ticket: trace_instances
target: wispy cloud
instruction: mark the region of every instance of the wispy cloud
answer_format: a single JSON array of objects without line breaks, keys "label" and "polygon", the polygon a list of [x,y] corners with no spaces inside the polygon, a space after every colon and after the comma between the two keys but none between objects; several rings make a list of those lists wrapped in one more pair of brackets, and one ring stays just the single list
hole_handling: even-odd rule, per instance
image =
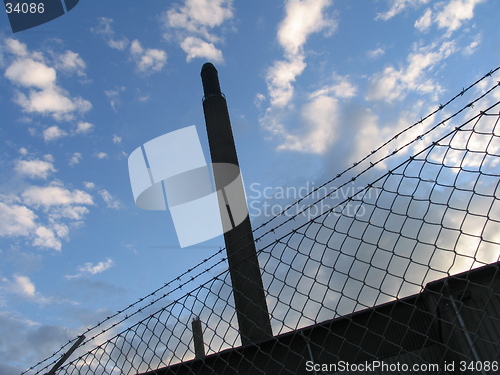
[{"label": "wispy cloud", "polygon": [[372,59],[376,59],[384,55],[385,54],[385,50],[384,49],[379,47],[380,48],[372,49],[374,50],[369,50],[367,53],[368,58]]},{"label": "wispy cloud", "polygon": [[83,158],[81,153],[75,151],[69,160],[69,164],[70,166],[74,166],[80,163],[80,162]]},{"label": "wispy cloud", "polygon": [[463,24],[464,22],[473,19],[475,7],[479,4],[484,2],[484,0],[451,0],[453,1],[439,2],[434,5],[434,10],[427,8],[423,15],[415,22],[415,27],[420,31],[427,31],[432,25],[436,25],[440,29],[445,29],[449,33],[458,30]]},{"label": "wispy cloud", "polygon": [[70,279],[79,278],[87,276],[91,276],[102,273],[114,266],[114,261],[109,257],[106,261],[102,261],[95,264],[90,262],[87,262],[82,265],[77,267],[77,273],[73,275],[66,275],[65,278]]},{"label": "wispy cloud", "polygon": [[129,42],[126,37],[117,37],[115,32],[112,27],[113,19],[104,17],[97,18],[99,23],[97,27],[90,29],[94,33],[102,36],[110,48],[116,49],[121,51],[125,50],[128,46]]},{"label": "wispy cloud", "polygon": [[69,50],[57,56],[56,64],[57,68],[65,72],[70,74],[75,73],[79,76],[84,76],[85,74],[86,65],[84,61],[79,54]]},{"label": "wispy cloud", "polygon": [[105,90],[104,93],[105,95],[108,99],[113,110],[116,112],[118,107],[121,103],[120,94],[126,90],[127,89],[123,86],[110,90]]},{"label": "wispy cloud", "polygon": [[75,131],[76,134],[86,134],[90,132],[91,132],[94,127],[94,125],[88,122],[78,122],[77,127]]},{"label": "wispy cloud", "polygon": [[397,100],[403,100],[410,91],[417,92],[423,94],[439,93],[443,90],[440,85],[432,79],[429,73],[431,71],[443,61],[458,50],[454,41],[447,41],[440,43],[436,42],[429,45],[423,46],[415,45],[412,52],[408,55],[405,66],[398,68],[390,65],[380,72],[372,76],[369,80],[369,86],[368,93],[366,97],[367,100],[382,100],[387,102],[391,102]]},{"label": "wispy cloud", "polygon": [[114,144],[118,144],[122,142],[122,137],[119,136],[115,134],[112,137],[112,141]]},{"label": "wispy cloud", "polygon": [[341,76],[335,73],[332,78],[333,83],[331,85],[327,85],[322,88],[311,93],[310,96],[311,98],[315,98],[319,96],[332,95],[338,98],[350,98],[356,96],[358,90],[356,86],[349,80],[349,76]]},{"label": "wispy cloud", "polygon": [[91,30],[98,35],[102,35],[109,47],[121,51],[128,50],[130,58],[136,63],[136,68],[137,72],[145,74],[152,74],[161,71],[165,65],[167,60],[167,54],[163,49],[143,48],[139,40],[135,39],[131,42],[125,37],[118,37],[115,32],[112,26],[114,21],[110,18],[102,17],[98,19],[99,25]]},{"label": "wispy cloud", "polygon": [[115,209],[119,209],[122,205],[120,201],[116,198],[111,195],[106,189],[101,189],[100,191],[99,189],[99,194],[106,204],[107,208]]},{"label": "wispy cloud", "polygon": [[388,0],[390,6],[388,10],[384,12],[378,13],[376,17],[377,20],[382,20],[386,21],[403,12],[406,8],[411,7],[416,7],[420,6],[429,2],[429,0]]}]

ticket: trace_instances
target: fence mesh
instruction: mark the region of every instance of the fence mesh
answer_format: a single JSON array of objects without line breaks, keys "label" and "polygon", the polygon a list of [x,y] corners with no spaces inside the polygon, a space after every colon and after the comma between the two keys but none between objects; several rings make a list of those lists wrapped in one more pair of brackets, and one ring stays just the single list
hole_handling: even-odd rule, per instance
[{"label": "fence mesh", "polygon": [[[254,232],[274,338],[242,348],[224,248],[157,290],[86,331],[87,340],[56,374],[189,374],[360,373],[359,370],[400,374],[411,368],[413,373],[497,373],[500,359],[500,273],[498,269],[500,250],[500,90],[492,78],[499,68],[486,75],[430,114],[402,131],[344,171],[289,206],[278,215],[261,224]],[[31,374],[45,374],[70,346],[70,341],[53,355],[25,372]],[[201,322],[204,354],[194,350],[192,321]]]}]

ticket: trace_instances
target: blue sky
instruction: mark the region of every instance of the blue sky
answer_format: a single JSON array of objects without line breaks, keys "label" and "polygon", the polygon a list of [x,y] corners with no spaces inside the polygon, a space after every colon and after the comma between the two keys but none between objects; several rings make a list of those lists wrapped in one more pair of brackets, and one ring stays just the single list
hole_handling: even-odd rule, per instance
[{"label": "blue sky", "polygon": [[[139,2],[126,0],[118,2],[83,1],[65,16],[38,27],[12,35],[6,14],[0,18],[0,175],[0,367],[1,373],[17,373],[32,365],[87,328],[168,281],[224,246],[222,237],[181,250],[168,212],[142,211],[134,205],[127,168],[127,156],[140,145],[163,134],[195,124],[207,157],[208,152],[202,107],[201,65],[210,60],[218,68],[222,90],[227,98],[242,172],[249,199],[259,208],[264,187],[275,194],[280,187],[315,187],[333,176],[497,66],[500,59],[498,20],[500,5],[496,0],[383,0],[367,2],[316,0],[262,1],[200,0]],[[267,219],[255,211],[252,220],[255,225]]]}]

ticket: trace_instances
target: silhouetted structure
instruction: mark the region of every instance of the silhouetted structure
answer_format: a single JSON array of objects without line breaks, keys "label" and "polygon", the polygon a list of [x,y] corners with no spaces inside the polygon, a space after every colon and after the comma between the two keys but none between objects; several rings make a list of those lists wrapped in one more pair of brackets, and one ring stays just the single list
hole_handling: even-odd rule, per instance
[{"label": "silhouetted structure", "polygon": [[[246,345],[259,342],[272,337],[272,333],[267,306],[249,215],[243,221],[224,234],[234,298],[242,344]],[[239,167],[226,100],[221,91],[218,77],[218,73],[213,64],[207,63],[202,66],[201,74],[204,92],[203,106],[209,143],[212,162],[214,166],[214,175],[216,190],[222,192],[219,196],[219,204],[222,216],[228,215],[234,227],[233,217],[235,213],[231,211],[228,199],[223,189],[231,182],[239,184],[236,194],[232,194],[232,198],[239,202],[230,202],[237,207],[246,207],[243,185],[240,180],[235,182],[231,181],[234,176],[228,175],[227,170],[222,164],[231,164]]]},{"label": "silhouetted structure", "polygon": [[196,358],[200,359],[205,357],[205,350],[204,346],[202,326],[201,321],[199,317],[196,317],[192,322],[193,339],[194,347],[195,354]]},{"label": "silhouetted structure", "polygon": [[[277,336],[258,345],[229,349],[206,357],[202,360],[191,360],[151,372],[144,375],[225,374],[238,375],[269,374],[335,374],[352,373],[341,369],[347,362],[362,371],[354,373],[389,374],[415,373],[420,374],[496,374],[499,362],[500,322],[500,262],[428,283],[423,293],[408,297]],[[470,371],[471,363],[477,370],[481,366],[481,371]],[[470,366],[464,371],[459,370],[465,365]],[[364,370],[358,366],[373,366]],[[489,370],[484,370],[482,366],[488,366]]]}]

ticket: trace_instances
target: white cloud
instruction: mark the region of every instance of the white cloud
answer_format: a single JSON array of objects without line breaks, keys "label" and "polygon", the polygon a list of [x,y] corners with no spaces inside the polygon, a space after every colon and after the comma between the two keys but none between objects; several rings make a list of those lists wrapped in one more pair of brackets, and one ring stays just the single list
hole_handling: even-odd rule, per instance
[{"label": "white cloud", "polygon": [[[0,280],[3,284],[0,288],[5,290],[13,294],[20,296],[28,301],[46,305],[47,304],[53,304],[61,301],[54,298],[47,298],[42,296],[40,292],[38,292],[34,283],[28,276],[19,274],[14,274],[12,280],[5,278]],[[32,321],[23,319],[23,323],[27,326],[37,326],[38,324]]]},{"label": "white cloud", "polygon": [[232,0],[186,0],[183,6],[177,6],[171,9],[166,12],[167,20],[170,27],[184,29],[191,32],[200,34],[211,39],[216,38],[208,33],[208,29],[214,28],[223,24],[224,22],[233,18],[232,4]]},{"label": "white cloud", "polygon": [[85,188],[89,190],[93,190],[96,186],[95,183],[86,181],[85,183],[84,181],[84,184]]},{"label": "white cloud", "polygon": [[36,290],[35,286],[27,276],[18,275],[14,275],[14,288],[16,292],[23,296],[31,298],[35,297],[35,294]]},{"label": "white cloud", "polygon": [[32,230],[36,227],[36,223],[37,215],[27,207],[14,204],[9,205],[0,201],[0,216],[2,219],[0,222],[0,236],[28,236]]},{"label": "white cloud", "polygon": [[44,156],[43,154],[43,157],[46,161],[53,162],[56,160],[54,159],[53,155],[49,154],[45,154]]},{"label": "white cloud", "polygon": [[113,90],[108,90],[104,91],[104,93],[109,100],[111,106],[114,111],[116,111],[118,106],[121,102],[120,97],[120,93],[126,90],[126,88],[122,86],[117,88]]},{"label": "white cloud", "polygon": [[399,98],[403,90],[402,86],[398,86],[398,81],[401,80],[402,74],[401,72],[396,70],[393,66],[388,66],[390,67],[385,68],[383,72],[376,74],[371,77],[369,91],[367,96],[367,100],[380,100],[391,101]]},{"label": "white cloud", "polygon": [[305,125],[301,133],[296,135],[287,134],[283,143],[278,146],[278,150],[288,150],[321,154],[327,151],[329,147],[335,140],[335,135],[338,125],[338,114],[339,108],[337,99],[323,95],[316,95],[312,101],[304,105],[301,110],[301,116]]},{"label": "white cloud", "polygon": [[139,102],[145,102],[149,100],[150,99],[150,95],[148,94],[142,94],[138,93],[138,97],[137,98]]},{"label": "white cloud", "polygon": [[285,52],[286,60],[276,61],[271,68],[267,70],[266,79],[267,85],[272,106],[284,107],[289,103],[293,96],[294,90],[293,83],[306,67],[305,58],[303,47],[310,35],[324,30],[327,34],[332,33],[336,26],[336,22],[325,15],[326,10],[330,5],[332,1],[326,0],[315,1],[307,0],[302,1],[296,0],[286,2],[284,19],[280,24],[278,31],[278,39]]},{"label": "white cloud", "polygon": [[324,30],[328,35],[336,29],[336,21],[328,18],[325,14],[326,10],[330,5],[332,1],[326,0],[315,1],[307,0],[302,1],[296,0],[291,0],[286,3],[285,8],[285,18],[280,24],[278,31],[278,39],[285,52],[286,60],[276,61],[271,68],[267,70],[266,79],[272,106],[277,106],[282,107],[287,105],[293,97],[294,90],[293,83],[306,67],[305,58],[303,47],[310,35]]},{"label": "white cloud", "polygon": [[84,219],[85,216],[89,213],[89,209],[87,207],[81,206],[62,206],[64,207],[60,207],[53,213],[53,217],[62,218],[66,218],[71,219],[76,221],[80,221]]},{"label": "white cloud", "polygon": [[212,42],[208,42],[204,40],[197,37],[189,36],[182,41],[180,45],[181,47],[187,55],[186,58],[187,63],[196,58],[204,58],[210,60],[214,62],[223,62],[223,57],[222,52],[218,49],[215,46]]},{"label": "white cloud", "polygon": [[[168,28],[176,31],[178,40],[181,47],[187,54],[186,60],[190,61],[195,58],[203,58],[218,62],[223,61],[223,56],[221,51],[214,45],[222,39],[213,33],[214,29],[220,27],[226,22],[232,19],[234,16],[232,8],[232,0],[185,0],[183,5],[176,5],[165,12],[165,23]],[[169,35],[164,36],[169,40]]]},{"label": "white cloud", "polygon": [[255,96],[254,103],[256,107],[260,109],[262,104],[266,98],[266,96],[265,95],[261,93],[257,93]]},{"label": "white cloud", "polygon": [[39,178],[46,179],[50,173],[56,172],[56,169],[51,161],[36,159],[31,160],[17,160],[15,163],[15,169],[17,173],[24,175],[31,178]]},{"label": "white cloud", "polygon": [[432,24],[432,11],[431,9],[427,9],[421,17],[414,23],[415,28],[422,32],[428,30]]},{"label": "white cloud", "polygon": [[[165,65],[167,60],[167,54],[164,50],[158,49],[144,49],[139,41],[136,39],[130,43],[129,52],[133,60],[136,64],[137,71],[143,73],[149,74],[161,71]],[[126,50],[129,45],[128,39],[124,37],[117,38],[112,26],[113,20],[109,18],[101,17],[99,20],[99,26],[91,30],[95,33],[103,36],[109,47],[122,51]]]},{"label": "white cloud", "polygon": [[98,274],[103,272],[107,270],[113,266],[114,265],[114,261],[110,258],[107,259],[107,260],[103,262],[99,262],[95,265],[91,263],[86,263],[82,266],[78,267],[78,270],[82,272],[88,273],[92,275]]},{"label": "white cloud", "polygon": [[429,0],[390,0],[391,5],[389,9],[385,12],[377,14],[376,19],[380,19],[386,21],[390,19],[404,11],[407,7],[411,6],[412,7],[416,7],[425,4],[429,2]]},{"label": "white cloud", "polygon": [[24,57],[28,55],[28,50],[26,44],[22,43],[15,39],[10,38],[6,38],[5,41],[6,47],[9,52],[19,57]]},{"label": "white cloud", "polygon": [[110,194],[107,190],[103,189],[102,188],[99,192],[100,195],[106,204],[107,208],[118,209],[122,206],[121,202]]},{"label": "white cloud", "polygon": [[27,112],[32,113],[38,113],[44,115],[52,115],[55,120],[72,120],[74,111],[84,113],[90,110],[92,106],[90,102],[79,97],[71,99],[58,87],[56,86],[51,88],[40,91],[30,90],[28,97],[20,92],[15,100],[15,102],[19,105]]},{"label": "white cloud", "polygon": [[[353,97],[357,89],[348,81],[347,77],[336,77],[335,83],[313,93],[310,97],[310,102],[303,106],[298,116],[295,107],[292,103],[295,91],[294,83],[307,67],[304,46],[312,34],[322,32],[327,36],[331,35],[337,28],[337,21],[326,13],[332,2],[328,0],[288,0],[285,5],[285,16],[278,29],[277,38],[284,52],[284,59],[275,61],[266,73],[266,81],[270,105],[266,110],[266,114],[260,120],[261,126],[275,138],[281,140],[276,149],[318,153],[324,153],[334,140],[332,129],[337,113],[337,100],[332,94],[341,97]],[[291,131],[284,125],[286,117],[298,117],[300,128]],[[317,116],[312,115],[312,111],[317,111]],[[260,104],[265,96],[261,96]]]},{"label": "white cloud", "polygon": [[418,47],[414,47],[414,51],[407,57],[407,66],[399,69],[392,66],[388,66],[381,72],[376,74],[370,78],[370,86],[368,90],[367,100],[383,100],[388,102],[404,99],[408,91],[430,94],[431,93],[437,94],[442,90],[441,86],[428,77],[431,70],[452,54],[457,51],[454,41],[446,41],[439,45],[435,43],[428,46]]},{"label": "white cloud", "polygon": [[78,205],[92,205],[94,204],[92,196],[85,192],[80,190],[74,190],[72,191],[60,186],[48,186],[44,187],[36,186],[30,186],[21,195],[22,198],[25,204],[35,207],[35,208],[42,207],[48,208],[52,206],[60,206],[77,204]]},{"label": "white cloud", "polygon": [[329,36],[337,29],[337,22],[333,19],[326,17],[325,11],[331,4],[331,0],[288,0],[285,7],[286,15],[279,27],[278,34],[278,40],[287,54],[296,55],[303,53],[302,49],[308,38],[311,34],[323,31]]},{"label": "white cloud", "polygon": [[68,136],[72,136],[90,133],[93,129],[94,125],[90,123],[86,122],[79,122],[74,130],[68,133],[68,132],[62,129],[56,125],[51,126],[44,130],[42,134],[44,139],[46,142],[50,141],[54,141],[61,138]]},{"label": "white cloud", "polygon": [[144,49],[136,38],[131,44],[130,48],[130,52],[132,56],[136,63],[138,71],[144,73],[148,73],[159,72],[163,68],[165,64],[167,59],[167,55],[165,51],[157,49]]},{"label": "white cloud", "polygon": [[[81,225],[84,217],[89,211],[85,206],[94,205],[92,196],[85,192],[80,190],[70,190],[60,186],[52,185],[47,187],[33,186],[26,188],[19,198],[15,198],[15,200],[21,200],[25,207],[18,205],[10,205],[2,204],[3,211],[8,215],[8,220],[2,224],[2,231],[5,236],[24,236],[31,239],[33,246],[51,249],[58,251],[62,250],[62,239],[67,239],[69,234],[68,220],[74,220],[73,224]],[[31,209],[39,210],[44,216],[37,217]],[[34,222],[37,218],[46,222]]]},{"label": "white cloud", "polygon": [[75,131],[76,134],[86,134],[92,131],[94,125],[88,122],[80,122],[77,124],[77,128]]},{"label": "white cloud", "polygon": [[423,14],[415,23],[415,28],[422,32],[427,31],[434,23],[440,29],[445,29],[449,33],[457,30],[461,27],[463,23],[473,18],[474,16],[474,8],[485,0],[451,0],[453,1],[439,2],[434,5],[434,11],[429,8]]},{"label": "white cloud", "polygon": [[79,278],[88,275],[95,275],[104,272],[114,266],[114,262],[110,257],[105,261],[101,261],[96,264],[90,263],[92,262],[87,262],[77,268],[78,273],[74,275],[66,275],[67,279]]},{"label": "white cloud", "polygon": [[43,137],[45,141],[53,141],[64,137],[68,135],[68,133],[57,126],[53,125],[43,131]]},{"label": "white cloud", "polygon": [[8,66],[4,74],[6,78],[22,89],[28,90],[27,92],[17,91],[14,100],[25,112],[51,116],[57,120],[72,120],[76,112],[85,113],[93,107],[90,102],[80,97],[73,98],[61,87],[57,85],[57,73],[55,68],[72,71],[76,70],[83,74],[84,62],[78,55],[70,51],[57,57],[53,68],[45,62],[43,55],[39,52],[30,53],[25,45],[13,39],[6,39],[7,50],[17,57]]},{"label": "white cloud", "polygon": [[103,36],[107,43],[110,48],[116,49],[122,51],[126,49],[129,42],[127,38],[123,37],[117,37],[111,25],[114,22],[111,18],[101,17],[98,19],[99,23],[98,27],[91,29],[94,33]]},{"label": "white cloud", "polygon": [[0,236],[7,237],[15,237],[19,236],[28,237],[33,237],[33,245],[46,248],[51,248],[57,250],[61,250],[61,242],[57,237],[67,237],[68,232],[68,228],[61,224],[52,224],[53,230],[37,223],[36,220],[39,217],[28,207],[15,204],[7,204],[0,201],[0,212],[2,219],[0,226]]},{"label": "white cloud", "polygon": [[58,58],[57,67],[66,72],[71,73],[75,73],[80,76],[83,76],[86,65],[82,58],[78,55],[80,54],[67,50],[64,54],[59,55]]},{"label": "white cloud", "polygon": [[56,70],[40,62],[29,59],[15,60],[5,71],[5,77],[17,84],[27,87],[35,87],[41,89],[52,88],[56,81]]},{"label": "white cloud", "polygon": [[137,39],[133,41],[132,42],[130,46],[130,52],[134,55],[141,55],[144,51],[139,41]]},{"label": "white cloud", "polygon": [[96,153],[98,154],[96,155],[98,159],[103,159],[108,158],[108,154],[104,152],[98,152],[100,153]]},{"label": "white cloud", "polygon": [[75,151],[69,160],[69,165],[72,166],[79,164],[82,159],[82,154]]},{"label": "white cloud", "polygon": [[32,244],[35,246],[52,249],[59,251],[62,249],[62,242],[57,236],[54,230],[48,228],[44,226],[39,226],[35,231],[35,238]]},{"label": "white cloud", "polygon": [[118,144],[122,142],[122,137],[118,136],[119,135],[114,134],[112,138],[112,142],[115,144]]},{"label": "white cloud", "polygon": [[434,19],[439,28],[445,28],[449,31],[454,31],[461,27],[462,23],[473,18],[474,14],[474,8],[485,0],[454,0],[446,2],[442,2],[436,5],[436,8],[442,8],[436,12]]},{"label": "white cloud", "polygon": [[380,57],[385,54],[385,50],[381,48],[375,48],[377,49],[370,50],[367,52],[367,56],[371,59],[376,59],[379,57]]},{"label": "white cloud", "polygon": [[335,83],[329,86],[326,86],[321,89],[314,92],[309,96],[314,99],[315,97],[333,94],[336,98],[350,98],[355,96],[357,92],[357,88],[349,80],[349,76],[340,76],[335,74],[333,77]]},{"label": "white cloud", "polygon": [[[25,237],[32,242],[33,246],[51,249],[59,251],[62,249],[62,239],[67,239],[69,234],[69,221],[74,221],[70,224],[74,226],[83,224],[82,220],[90,210],[84,206],[94,205],[92,196],[81,190],[71,190],[52,182],[52,184],[44,187],[38,186],[28,186],[19,196],[9,195],[0,195],[0,218],[0,237]],[[24,171],[41,177],[47,166],[39,167],[38,164],[34,164]],[[46,155],[45,160],[52,161],[51,155]]]},{"label": "white cloud", "polygon": [[276,61],[271,68],[268,69],[266,76],[266,81],[269,93],[270,100],[273,107],[283,107],[289,104],[293,96],[294,90],[293,82],[295,82],[297,76],[298,76],[303,72],[306,67],[303,56],[299,55],[287,61]]},{"label": "white cloud", "polygon": [[474,39],[469,45],[465,47],[463,51],[464,55],[469,55],[467,56],[473,55],[477,47],[481,42],[481,35],[477,35]]}]

